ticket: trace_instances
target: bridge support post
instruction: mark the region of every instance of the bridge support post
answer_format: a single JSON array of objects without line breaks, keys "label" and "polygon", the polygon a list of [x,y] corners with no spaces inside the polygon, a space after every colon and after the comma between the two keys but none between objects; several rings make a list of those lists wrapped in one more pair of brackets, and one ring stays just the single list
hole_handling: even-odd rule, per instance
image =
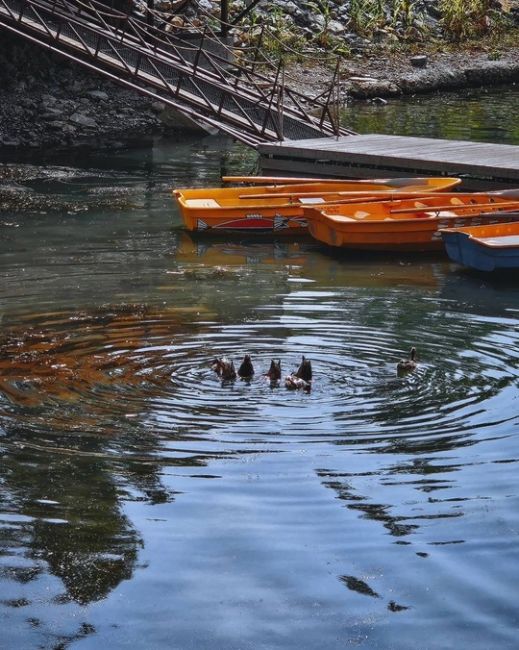
[{"label": "bridge support post", "polygon": [[221,0],[221,13],[220,17],[221,23],[221,37],[227,37],[229,30],[229,13],[228,0]]}]

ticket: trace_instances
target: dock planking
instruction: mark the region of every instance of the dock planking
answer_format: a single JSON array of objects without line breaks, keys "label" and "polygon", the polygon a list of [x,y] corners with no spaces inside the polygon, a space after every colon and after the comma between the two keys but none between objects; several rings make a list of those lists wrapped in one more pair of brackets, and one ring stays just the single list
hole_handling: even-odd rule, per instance
[{"label": "dock planking", "polygon": [[478,142],[376,134],[346,136],[335,138],[319,138],[259,145],[261,173],[291,173],[295,175],[309,174],[313,175],[367,178],[378,176],[392,177],[403,176],[457,176],[463,178],[463,186],[468,189],[493,189],[519,187],[519,146]]}]

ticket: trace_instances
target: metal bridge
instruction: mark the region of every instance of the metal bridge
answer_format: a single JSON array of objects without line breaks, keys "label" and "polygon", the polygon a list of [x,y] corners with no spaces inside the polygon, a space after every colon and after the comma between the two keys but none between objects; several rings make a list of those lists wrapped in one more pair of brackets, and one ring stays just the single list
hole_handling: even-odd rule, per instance
[{"label": "metal bridge", "polygon": [[313,99],[285,85],[282,63],[271,75],[258,70],[256,51],[247,63],[238,64],[206,26],[196,40],[168,33],[148,18],[112,9],[94,0],[0,0],[0,31],[6,30],[63,56],[118,83],[161,101],[198,123],[213,127],[252,147],[263,143],[331,136],[349,135],[353,133],[340,127],[338,117],[338,101],[333,84],[328,91]]}]

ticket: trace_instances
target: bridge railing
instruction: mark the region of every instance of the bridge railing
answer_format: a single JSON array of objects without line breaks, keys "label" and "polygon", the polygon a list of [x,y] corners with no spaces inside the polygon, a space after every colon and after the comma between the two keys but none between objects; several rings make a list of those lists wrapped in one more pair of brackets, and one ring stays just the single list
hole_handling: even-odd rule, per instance
[{"label": "bridge railing", "polygon": [[203,121],[253,146],[261,142],[282,140],[288,126],[292,138],[345,133],[333,119],[329,98],[313,100],[312,109],[321,114],[315,118],[307,109],[308,99],[304,94],[285,87],[282,69],[279,65],[274,79],[229,61],[228,57],[209,50],[203,45],[208,33],[206,28],[196,48],[187,40],[171,36],[148,22],[119,11],[110,9],[94,0],[0,0],[0,8],[10,19],[7,28],[94,68],[129,86],[161,99],[196,120]]}]

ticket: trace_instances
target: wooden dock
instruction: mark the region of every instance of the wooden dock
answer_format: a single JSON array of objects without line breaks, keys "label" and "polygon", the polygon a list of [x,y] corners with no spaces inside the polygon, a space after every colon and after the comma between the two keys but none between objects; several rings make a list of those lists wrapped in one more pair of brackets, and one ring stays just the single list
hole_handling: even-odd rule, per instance
[{"label": "wooden dock", "polygon": [[261,173],[273,175],[301,175],[362,178],[416,176],[454,176],[463,178],[463,188],[481,190],[519,187],[519,146],[466,141],[375,134],[347,136],[290,141],[273,144],[261,144],[259,148]]}]

